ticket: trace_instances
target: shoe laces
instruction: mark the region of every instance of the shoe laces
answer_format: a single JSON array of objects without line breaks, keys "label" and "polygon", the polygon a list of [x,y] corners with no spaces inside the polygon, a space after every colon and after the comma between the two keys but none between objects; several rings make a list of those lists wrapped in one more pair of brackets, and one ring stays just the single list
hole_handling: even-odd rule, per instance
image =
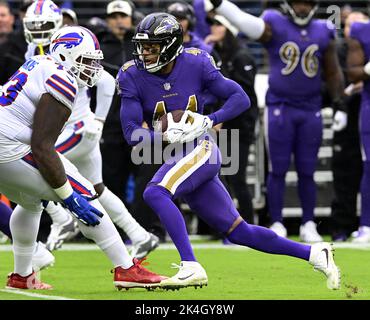
[{"label": "shoe laces", "polygon": [[179,265],[175,263],[171,263],[171,268],[176,269],[181,269],[182,267],[182,265]]}]

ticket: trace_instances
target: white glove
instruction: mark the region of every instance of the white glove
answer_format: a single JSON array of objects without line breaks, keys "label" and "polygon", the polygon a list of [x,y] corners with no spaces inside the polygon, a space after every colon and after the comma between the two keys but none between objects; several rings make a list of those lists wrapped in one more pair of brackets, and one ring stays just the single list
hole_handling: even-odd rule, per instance
[{"label": "white glove", "polygon": [[335,113],[332,126],[332,130],[337,131],[342,131],[347,125],[347,113],[339,110]]},{"label": "white glove", "polygon": [[184,114],[183,119],[185,119],[186,123],[184,129],[184,135],[181,137],[179,142],[183,143],[187,142],[192,141],[203,134],[204,133],[213,126],[213,121],[207,116],[206,116],[187,110]]},{"label": "white glove", "polygon": [[174,123],[173,117],[171,113],[168,113],[167,116],[168,126],[167,124],[167,129],[163,134],[164,141],[166,141],[170,143],[173,143],[180,142],[180,139],[184,133],[184,130],[186,117],[185,112],[183,115],[180,121],[176,123],[175,121]]},{"label": "white glove", "polygon": [[370,61],[369,61],[365,64],[364,68],[364,72],[368,75],[370,76]]},{"label": "white glove", "polygon": [[104,123],[99,120],[95,119],[87,124],[86,124],[75,132],[77,134],[81,134],[88,139],[92,140],[93,141],[99,141],[102,135]]}]

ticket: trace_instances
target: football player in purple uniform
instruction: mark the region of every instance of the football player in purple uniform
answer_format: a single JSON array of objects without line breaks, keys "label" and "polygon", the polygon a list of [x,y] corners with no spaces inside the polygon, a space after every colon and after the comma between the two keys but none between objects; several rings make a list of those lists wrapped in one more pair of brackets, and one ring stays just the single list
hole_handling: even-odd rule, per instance
[{"label": "football player in purple uniform", "polygon": [[[194,255],[188,236],[183,216],[173,201],[181,197],[199,217],[234,243],[272,254],[283,254],[304,259],[327,276],[327,286],[332,289],[338,289],[340,285],[339,270],[334,261],[331,246],[326,243],[315,244],[311,246],[292,241],[279,236],[268,228],[247,224],[238,213],[230,196],[220,181],[218,175],[221,165],[221,156],[217,145],[209,134],[207,130],[220,123],[232,119],[248,108],[250,104],[249,98],[237,83],[223,76],[208,53],[196,48],[182,48],[183,36],[182,27],[173,16],[167,13],[154,13],[145,17],[138,26],[133,40],[135,44],[135,59],[123,65],[117,76],[117,80],[121,96],[121,120],[124,135],[129,144],[146,147],[149,143],[164,140],[175,148],[171,157],[164,149],[164,162],[147,186],[142,197],[159,217],[179,252],[181,259],[178,272],[175,276],[161,281],[162,288],[176,288],[207,285],[208,280],[206,272]],[[207,116],[202,115],[204,102],[202,93],[206,90],[225,102],[223,106],[215,112]],[[164,133],[156,129],[164,114],[167,114],[168,125]],[[179,122],[174,121],[171,112],[178,109],[185,110]],[[142,128],[143,121],[148,124],[149,128]]]}]

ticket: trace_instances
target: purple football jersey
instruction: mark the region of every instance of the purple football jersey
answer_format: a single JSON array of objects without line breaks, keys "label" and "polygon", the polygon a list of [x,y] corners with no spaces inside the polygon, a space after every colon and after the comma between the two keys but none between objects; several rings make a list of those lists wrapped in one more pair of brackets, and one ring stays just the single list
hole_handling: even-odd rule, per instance
[{"label": "purple football jersey", "polygon": [[[365,63],[370,60],[370,23],[366,23],[356,22],[351,25],[350,36],[354,39],[358,40],[360,43],[363,49],[365,58]],[[370,80],[366,80],[364,83],[364,89],[362,92],[362,101],[367,103],[370,102]]]},{"label": "purple football jersey", "polygon": [[161,76],[137,69],[133,61],[126,63],[120,70],[118,74],[118,82],[121,89],[121,93],[122,97],[133,98],[138,99],[143,109],[143,114],[144,120],[149,126],[151,130],[156,121],[165,113],[180,109],[203,113],[204,103],[203,93],[205,84],[213,79],[218,75],[219,71],[212,62],[213,60],[207,52],[194,48],[187,48],[177,57],[173,71],[168,76]]},{"label": "purple football jersey", "polygon": [[331,40],[335,38],[335,27],[329,22],[322,20],[314,19],[305,27],[300,27],[294,23],[285,15],[275,10],[265,10],[263,17],[264,21],[270,25],[272,29],[272,39],[268,42],[264,44],[269,54],[269,62],[270,66],[269,79],[269,88],[266,99],[268,105],[284,103],[291,106],[311,110],[316,110],[321,108],[321,78],[322,66],[324,54]]}]

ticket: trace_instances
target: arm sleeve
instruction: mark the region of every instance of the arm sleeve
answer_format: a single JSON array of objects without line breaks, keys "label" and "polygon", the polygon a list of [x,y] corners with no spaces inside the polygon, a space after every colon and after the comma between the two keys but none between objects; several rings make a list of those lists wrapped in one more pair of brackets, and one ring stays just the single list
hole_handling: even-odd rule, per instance
[{"label": "arm sleeve", "polygon": [[224,77],[211,61],[212,61],[207,53],[204,62],[204,75],[203,79],[205,84],[205,88],[214,95],[225,102],[221,108],[215,112],[210,114],[209,118],[213,121],[213,125],[233,119],[250,107],[250,100],[248,96],[244,91],[241,86],[234,81]]},{"label": "arm sleeve", "polygon": [[161,134],[150,129],[146,129],[142,127],[143,119],[143,115],[141,103],[135,98],[121,97],[121,105],[120,116],[122,128],[123,133],[126,140],[131,146],[134,146],[140,142],[149,143],[153,142],[155,138],[162,139]]},{"label": "arm sleeve", "polygon": [[361,23],[356,23],[356,22],[352,24],[350,30],[350,37],[354,39],[359,41],[361,40],[361,36],[360,36],[362,33]]},{"label": "arm sleeve", "polygon": [[151,143],[157,137],[162,140],[161,133],[148,129],[142,128],[143,118],[143,110],[137,90],[133,80],[129,74],[121,69],[117,76],[117,80],[119,88],[119,92],[121,97],[121,102],[120,117],[122,129],[124,137],[129,145],[134,146],[142,141],[145,143]]},{"label": "arm sleeve", "polygon": [[96,104],[95,115],[97,119],[105,121],[112,103],[113,98],[115,91],[115,79],[107,72],[105,70],[96,85],[97,89]]},{"label": "arm sleeve", "polygon": [[227,0],[223,0],[222,3],[216,10],[217,13],[223,15],[227,19],[243,33],[252,39],[256,40],[260,38],[263,34],[265,29],[265,24],[264,20],[258,17],[252,15],[243,11],[234,4]]}]

